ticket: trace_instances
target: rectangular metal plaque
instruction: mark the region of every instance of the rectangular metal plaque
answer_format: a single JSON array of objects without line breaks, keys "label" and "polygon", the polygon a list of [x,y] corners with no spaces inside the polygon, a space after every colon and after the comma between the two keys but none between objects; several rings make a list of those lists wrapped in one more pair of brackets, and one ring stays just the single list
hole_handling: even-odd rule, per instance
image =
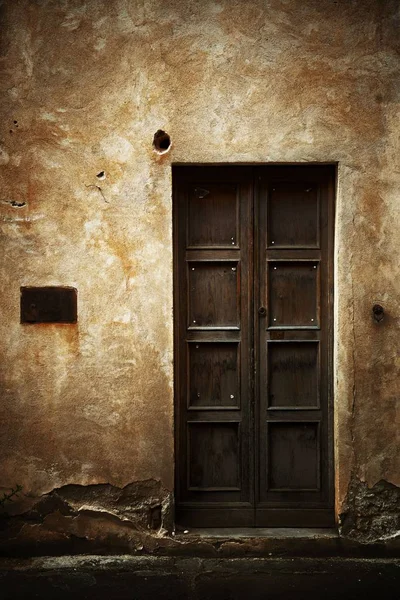
[{"label": "rectangular metal plaque", "polygon": [[77,323],[77,290],[72,287],[65,287],[49,286],[47,287],[21,287],[21,323],[35,324],[36,323]]}]

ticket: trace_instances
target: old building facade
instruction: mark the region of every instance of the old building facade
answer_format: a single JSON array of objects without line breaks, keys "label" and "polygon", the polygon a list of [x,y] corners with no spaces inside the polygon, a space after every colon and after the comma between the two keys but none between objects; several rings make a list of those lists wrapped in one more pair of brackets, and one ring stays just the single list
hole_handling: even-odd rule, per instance
[{"label": "old building facade", "polygon": [[[222,526],[336,526],[343,535],[370,542],[395,536],[399,528],[400,442],[399,373],[399,182],[399,40],[400,8],[396,0],[204,0],[62,0],[1,0],[2,128],[0,162],[1,192],[1,489],[22,485],[22,493],[5,505],[9,516],[3,547],[70,543],[78,539],[131,550],[168,540],[181,506],[182,523]],[[48,322],[40,322],[42,295],[21,308],[22,287],[77,289],[77,317],[59,317],[65,298]]]}]

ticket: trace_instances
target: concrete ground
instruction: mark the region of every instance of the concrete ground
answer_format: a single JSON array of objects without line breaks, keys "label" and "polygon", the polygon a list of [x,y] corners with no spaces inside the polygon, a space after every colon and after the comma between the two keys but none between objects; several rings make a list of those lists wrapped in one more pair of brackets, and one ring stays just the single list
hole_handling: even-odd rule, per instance
[{"label": "concrete ground", "polygon": [[77,599],[176,600],[182,599],[199,600],[268,600],[273,599],[292,600],[343,600],[373,598],[380,600],[398,600],[400,596],[400,560],[391,558],[382,559],[337,558],[194,558],[135,556],[80,556],[74,557],[49,557],[30,559],[1,559],[0,564],[0,600],[11,600],[36,598],[45,599]]}]

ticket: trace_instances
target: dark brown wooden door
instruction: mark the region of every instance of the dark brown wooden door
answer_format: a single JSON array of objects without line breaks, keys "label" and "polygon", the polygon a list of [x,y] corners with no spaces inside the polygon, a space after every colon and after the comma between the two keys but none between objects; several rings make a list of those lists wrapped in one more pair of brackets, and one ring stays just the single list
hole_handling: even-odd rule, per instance
[{"label": "dark brown wooden door", "polygon": [[220,527],[225,526],[328,526],[333,524],[331,379],[332,317],[332,270],[334,169],[329,166],[201,167],[173,167],[174,205],[175,283],[174,287],[176,411],[176,495],[177,521],[188,526]]}]

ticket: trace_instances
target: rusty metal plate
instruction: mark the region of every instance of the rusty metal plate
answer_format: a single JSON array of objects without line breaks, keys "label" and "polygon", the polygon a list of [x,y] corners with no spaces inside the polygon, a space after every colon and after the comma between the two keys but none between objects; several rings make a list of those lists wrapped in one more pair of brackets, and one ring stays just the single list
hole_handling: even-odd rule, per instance
[{"label": "rusty metal plate", "polygon": [[47,287],[21,287],[21,323],[35,324],[38,323],[77,323],[77,290],[72,287],[65,287],[49,286]]}]

